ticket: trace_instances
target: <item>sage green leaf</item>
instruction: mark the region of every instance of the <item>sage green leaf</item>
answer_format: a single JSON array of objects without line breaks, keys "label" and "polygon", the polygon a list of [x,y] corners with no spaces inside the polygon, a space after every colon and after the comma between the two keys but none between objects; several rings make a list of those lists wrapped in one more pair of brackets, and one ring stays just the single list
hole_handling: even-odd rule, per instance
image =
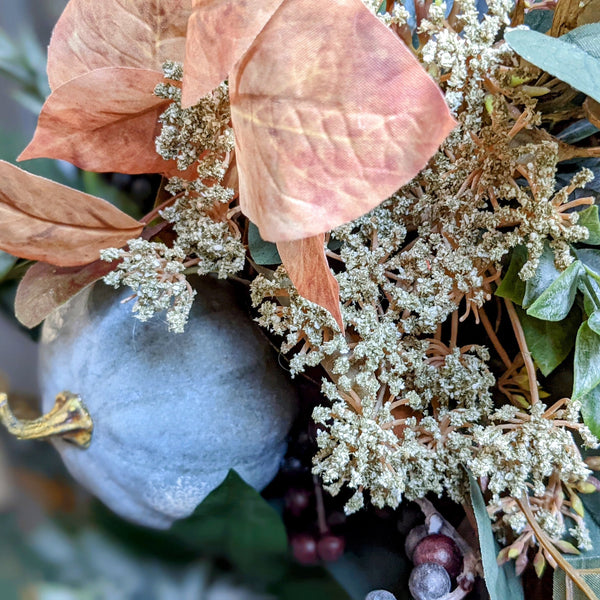
[{"label": "sage green leaf", "polygon": [[586,227],[589,232],[589,236],[585,243],[592,245],[600,245],[600,224],[598,206],[594,205],[582,210],[579,214],[579,219],[577,224]]},{"label": "sage green leaf", "polygon": [[588,317],[588,325],[596,334],[600,335],[600,310],[596,310]]},{"label": "sage green leaf", "polygon": [[574,261],[527,309],[527,314],[536,318],[551,321],[559,321],[566,318],[574,302],[578,287],[578,282],[579,276],[582,271],[582,264],[578,261]]},{"label": "sage green leaf", "polygon": [[18,258],[0,250],[0,281],[2,281],[11,270],[15,264],[17,262]]},{"label": "sage green leaf", "polygon": [[478,535],[485,581],[491,600],[524,600],[524,595],[520,578],[516,576],[513,563],[508,562],[499,567],[496,559],[499,547],[494,535],[481,491],[474,477],[469,472],[470,494],[474,513],[477,523]]},{"label": "sage green leaf", "polygon": [[264,241],[260,236],[258,228],[255,224],[250,222],[248,232],[248,247],[252,258],[258,265],[277,265],[282,263],[276,244]]},{"label": "sage green leaf", "polygon": [[527,280],[522,304],[523,308],[527,308],[560,276],[561,272],[556,268],[554,252],[550,247],[548,243],[545,243],[543,252],[539,259],[539,263],[534,276]]},{"label": "sage green leaf", "polygon": [[600,77],[593,75],[600,71],[600,23],[594,23],[580,26],[557,39],[532,30],[516,29],[506,32],[505,40],[511,48],[526,60],[600,102]]},{"label": "sage green leaf", "polygon": [[261,497],[259,493],[241,479],[234,470],[230,470],[222,484],[207,496],[190,517],[175,523],[169,531],[191,546],[206,554],[227,558],[241,573],[269,580],[276,580],[281,576],[287,551],[287,537],[284,525],[278,513]]},{"label": "sage green leaf", "polygon": [[581,310],[575,305],[564,320],[555,322],[538,319],[530,316],[520,308],[516,307],[518,316],[522,326],[530,353],[544,376],[548,375],[566,359],[574,345],[578,328],[581,322]]},{"label": "sage green leaf", "polygon": [[512,251],[508,268],[502,280],[495,293],[498,297],[506,298],[519,305],[522,304],[525,293],[526,285],[524,281],[518,276],[527,259],[527,249],[523,246],[517,246]]},{"label": "sage green leaf", "polygon": [[531,29],[545,34],[551,27],[554,14],[554,10],[531,10],[525,16],[525,25],[529,26]]},{"label": "sage green leaf", "polygon": [[575,252],[577,257],[585,267],[600,274],[600,249],[588,248],[578,248]]},{"label": "sage green leaf", "polygon": [[600,439],[600,386],[596,386],[594,389],[581,398],[581,413],[584,422],[596,437]]},{"label": "sage green leaf", "polygon": [[591,329],[586,320],[579,328],[575,345],[574,370],[573,399],[579,399],[592,391],[600,382],[600,336]]}]

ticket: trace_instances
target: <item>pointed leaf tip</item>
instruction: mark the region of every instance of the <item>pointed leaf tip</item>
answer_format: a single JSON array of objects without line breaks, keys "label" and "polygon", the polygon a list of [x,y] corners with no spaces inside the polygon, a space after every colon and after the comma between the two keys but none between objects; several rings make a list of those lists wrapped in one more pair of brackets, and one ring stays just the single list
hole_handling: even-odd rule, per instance
[{"label": "pointed leaf tip", "polygon": [[290,242],[277,242],[277,249],[288,274],[299,294],[306,299],[319,305],[331,313],[343,334],[344,328],[339,299],[339,286],[328,265],[324,248],[324,233],[312,237]]}]

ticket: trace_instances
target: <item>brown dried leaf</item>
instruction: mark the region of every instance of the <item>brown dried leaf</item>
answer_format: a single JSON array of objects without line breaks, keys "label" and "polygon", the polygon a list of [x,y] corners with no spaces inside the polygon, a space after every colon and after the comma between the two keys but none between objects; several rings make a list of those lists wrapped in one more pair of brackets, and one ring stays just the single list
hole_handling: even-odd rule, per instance
[{"label": "brown dried leaf", "polygon": [[256,37],[279,6],[283,0],[193,0],[193,12],[188,24],[188,31],[186,47],[182,103],[184,108],[194,105],[204,96],[226,79],[233,66],[248,49]]},{"label": "brown dried leaf", "polygon": [[310,237],[361,216],[376,206],[420,171],[456,123],[450,114],[440,90],[397,36],[374,17],[360,0],[336,0],[335,7],[324,8],[320,0],[285,0],[232,71],[229,79],[232,116],[235,131],[242,211],[259,227],[262,238],[268,241],[283,241]]},{"label": "brown dried leaf", "polygon": [[0,249],[19,257],[47,262],[61,266],[75,266],[89,263],[99,258],[100,249],[110,247],[121,247],[130,239],[138,236],[142,230],[142,225],[106,201],[28,173],[4,161],[0,161]]},{"label": "brown dried leaf", "polygon": [[89,264],[78,267],[57,267],[43,262],[39,262],[31,266],[21,281],[17,290],[15,301],[15,314],[18,320],[25,326],[31,328],[37,326],[51,313],[66,302],[77,293],[106,275],[116,267],[117,261],[110,263],[98,260]]},{"label": "brown dried leaf", "polygon": [[583,104],[584,112],[586,117],[591,124],[600,129],[600,103],[590,97],[588,97]]},{"label": "brown dried leaf", "polygon": [[53,90],[72,79],[95,69],[119,66],[159,70],[165,60],[183,61],[187,22],[191,13],[191,0],[70,0],[54,29],[48,52],[48,79]]},{"label": "brown dried leaf", "polygon": [[339,286],[328,265],[324,248],[324,234],[319,234],[312,237],[288,242],[277,242],[277,248],[283,263],[290,278],[300,295],[306,299],[319,305],[330,312],[343,333],[344,329],[339,300]]},{"label": "brown dried leaf", "polygon": [[96,172],[146,173],[174,171],[173,161],[167,162],[158,155],[155,148],[155,138],[161,130],[157,119],[169,102],[152,94],[155,85],[164,80],[160,72],[145,69],[114,67],[94,70],[69,81],[52,92],[43,107],[33,139],[17,160],[25,160],[44,157],[65,160],[83,169]]}]

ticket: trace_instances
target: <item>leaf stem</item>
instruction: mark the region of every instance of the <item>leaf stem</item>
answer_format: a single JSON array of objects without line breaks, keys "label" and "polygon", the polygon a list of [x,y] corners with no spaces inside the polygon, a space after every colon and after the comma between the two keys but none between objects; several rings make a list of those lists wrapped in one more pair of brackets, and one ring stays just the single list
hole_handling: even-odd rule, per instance
[{"label": "leaf stem", "polygon": [[528,497],[526,495],[521,498],[515,498],[516,501],[527,520],[536,537],[538,542],[544,549],[556,562],[565,573],[590,600],[597,600],[597,596],[579,574],[575,568],[571,566],[549,539],[547,535],[536,521],[530,506]]},{"label": "leaf stem", "polygon": [[539,403],[539,393],[535,366],[531,357],[526,341],[524,333],[517,314],[513,304],[510,300],[505,298],[504,300],[511,322],[523,359],[527,372],[531,396],[531,404]]}]

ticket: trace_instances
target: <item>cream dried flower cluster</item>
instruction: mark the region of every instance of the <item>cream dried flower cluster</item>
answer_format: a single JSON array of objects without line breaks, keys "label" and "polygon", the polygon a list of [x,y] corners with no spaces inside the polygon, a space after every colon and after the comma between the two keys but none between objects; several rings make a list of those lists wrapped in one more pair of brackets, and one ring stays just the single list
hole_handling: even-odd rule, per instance
[{"label": "cream dried flower cluster", "polygon": [[[566,534],[563,508],[551,503],[557,487],[574,494],[590,476],[569,431],[577,431],[590,446],[597,441],[580,420],[578,403],[561,400],[549,408],[533,395],[521,375],[523,358],[502,356],[507,373],[500,379],[482,339],[494,342],[495,334],[485,311],[499,276],[502,259],[519,244],[527,247],[528,259],[519,274],[528,280],[535,272],[546,244],[554,251],[557,267],[564,268],[571,262],[570,244],[587,239],[588,229],[577,224],[577,213],[567,211],[570,193],[590,181],[591,173],[582,169],[567,188],[556,191],[556,171],[561,148],[540,126],[542,118],[537,99],[524,84],[537,75],[533,68],[524,66],[500,39],[513,5],[512,0],[488,0],[488,14],[479,15],[474,0],[456,0],[450,16],[443,1],[432,4],[416,30],[411,30],[409,13],[397,2],[391,13],[380,14],[380,1],[364,0],[368,7],[408,41],[419,39],[416,55],[442,88],[459,124],[427,166],[417,177],[370,213],[331,232],[327,252],[337,280],[346,332],[342,337],[330,313],[297,295],[283,267],[256,277],[251,286],[252,303],[259,309],[258,323],[283,338],[282,351],[289,354],[292,374],[320,364],[328,375],[321,388],[328,402],[314,410],[314,419],[320,426],[314,469],[334,495],[350,487],[349,514],[364,506],[366,492],[375,506],[397,506],[403,497],[418,498],[430,492],[463,500],[468,490],[467,469],[491,492],[490,514],[501,538],[524,545],[534,539],[514,498],[533,493],[539,501],[533,507],[538,521],[554,540]],[[226,83],[188,110],[180,107],[181,64],[165,64],[166,82],[157,87],[156,94],[173,102],[161,117],[162,131],[156,142],[157,151],[166,160],[176,160],[180,170],[197,169],[195,181],[172,177],[167,188],[173,200],[160,212],[177,234],[171,246],[134,239],[128,251],[108,250],[103,258],[124,260],[106,279],[108,284],[132,286],[137,295],[138,317],[145,319],[165,307],[172,330],[182,330],[194,293],[185,283],[186,273],[233,275],[244,267],[246,252],[236,219],[240,218],[233,191],[226,185],[233,142]],[[483,327],[477,339],[458,346],[458,325],[467,319]],[[583,548],[589,543],[585,526],[576,513],[568,515],[576,525],[571,530]]]},{"label": "cream dried flower cluster", "polygon": [[[225,184],[234,143],[233,131],[230,122],[230,111],[227,83],[222,84],[193,107],[186,109],[181,108],[181,89],[173,82],[180,82],[184,71],[180,63],[166,62],[163,68],[166,82],[157,85],[155,95],[172,101],[160,118],[162,129],[156,140],[157,153],[166,160],[176,160],[178,169],[182,171],[194,169],[194,180],[172,177],[165,189],[174,197],[159,214],[172,226],[176,236],[170,248],[161,243],[151,243],[138,239],[129,241],[129,250],[110,249],[102,253],[103,260],[123,259],[116,269],[104,278],[106,283],[115,287],[126,285],[133,289],[137,298],[134,308],[135,316],[144,321],[165,310],[170,331],[183,332],[195,293],[185,278],[185,274],[195,273],[199,274],[216,273],[220,279],[234,275],[244,267],[246,251],[241,239],[241,234],[234,220],[238,210],[230,208],[235,192]],[[178,279],[174,283],[167,273],[177,273]]]},{"label": "cream dried flower cluster", "polygon": [[[509,519],[499,507],[504,497],[520,497],[524,494],[544,495],[551,480],[572,490],[590,475],[565,421],[592,446],[598,441],[580,421],[577,403],[571,402],[559,409],[530,401],[526,385],[522,385],[522,407],[494,408],[492,397],[496,384],[487,350],[479,345],[457,346],[456,331],[460,320],[488,321],[483,305],[492,298],[492,285],[500,273],[501,260],[518,244],[527,247],[528,259],[520,274],[524,280],[533,276],[546,243],[554,250],[557,267],[564,268],[571,262],[569,244],[587,239],[588,229],[577,225],[577,214],[564,210],[570,193],[590,180],[591,172],[582,169],[566,189],[555,192],[559,146],[541,128],[537,101],[522,84],[534,76],[499,39],[502,28],[509,24],[513,1],[490,1],[487,15],[479,16],[474,1],[462,0],[450,26],[444,3],[435,3],[415,34],[419,37],[418,57],[445,90],[446,98],[460,124],[426,168],[415,179],[366,216],[331,232],[340,249],[327,250],[338,279],[346,336],[342,337],[328,313],[297,296],[281,267],[269,277],[257,276],[252,285],[252,298],[260,313],[259,323],[284,337],[283,352],[300,347],[291,359],[292,373],[320,363],[329,375],[322,388],[330,403],[314,410],[314,419],[321,427],[314,469],[336,494],[345,485],[355,491],[345,508],[350,513],[362,507],[366,490],[375,506],[397,506],[402,497],[417,498],[432,492],[463,500],[467,489],[467,469],[487,485],[493,496],[491,512],[500,528],[522,529],[523,513],[512,510]],[[589,544],[584,523],[576,526],[581,547]],[[274,297],[289,289],[289,304],[281,305]],[[550,518],[538,520],[556,538]],[[549,512],[563,523],[563,515],[553,506]],[[375,13],[380,4],[366,2]],[[507,358],[513,371],[520,365]]]}]

